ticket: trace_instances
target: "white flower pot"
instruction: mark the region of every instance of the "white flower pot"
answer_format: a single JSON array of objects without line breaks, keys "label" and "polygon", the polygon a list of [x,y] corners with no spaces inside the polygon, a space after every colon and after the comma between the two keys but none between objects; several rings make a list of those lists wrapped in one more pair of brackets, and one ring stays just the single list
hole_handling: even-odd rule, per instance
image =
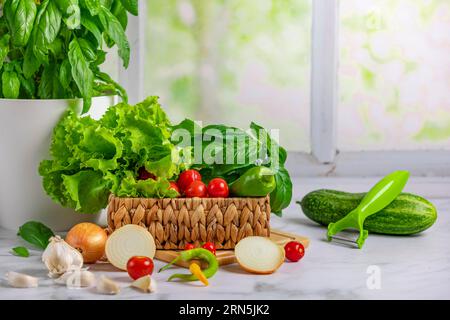
[{"label": "white flower pot", "polygon": [[[52,201],[45,192],[42,186],[42,180],[38,173],[39,162],[45,159],[49,159],[49,152],[52,130],[69,106],[75,106],[81,111],[82,99],[62,100],[22,100],[0,99],[0,227],[13,230],[17,230],[20,225],[31,220],[40,221],[56,231],[66,231],[75,224],[83,221],[98,222],[101,214],[80,214],[71,209],[64,208]],[[117,98],[113,96],[93,97],[91,110],[88,114],[97,119],[105,112],[108,107],[116,103]]]}]

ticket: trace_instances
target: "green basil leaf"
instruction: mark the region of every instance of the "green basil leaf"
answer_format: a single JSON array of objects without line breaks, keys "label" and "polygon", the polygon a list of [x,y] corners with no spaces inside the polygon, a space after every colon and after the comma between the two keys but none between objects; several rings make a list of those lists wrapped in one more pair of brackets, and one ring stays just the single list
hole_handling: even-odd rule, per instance
[{"label": "green basil leaf", "polygon": [[118,52],[120,57],[122,58],[124,67],[127,68],[129,64],[130,54],[130,46],[128,41],[124,30],[118,19],[107,9],[101,5],[99,16],[101,23],[106,31],[107,35],[115,42],[118,47]]},{"label": "green basil leaf", "polygon": [[21,88],[22,88],[24,92],[26,97],[29,98],[34,99],[35,97],[35,83],[34,79],[27,79],[21,74],[19,74],[19,79],[21,84]]},{"label": "green basil leaf", "polygon": [[102,33],[96,24],[100,24],[97,18],[89,16],[85,11],[81,11],[81,25],[87,29],[95,38],[97,41],[97,46],[100,46],[102,42]]},{"label": "green basil leaf", "polygon": [[3,73],[2,69],[0,69],[0,98],[5,98],[3,97],[2,86],[2,79],[1,81]]},{"label": "green basil leaf", "polygon": [[102,50],[97,50],[96,54],[97,58],[93,63],[94,65],[98,66],[105,62],[106,58],[106,52]]},{"label": "green basil leaf", "polygon": [[64,22],[68,28],[69,29],[75,29],[79,27],[81,22],[80,9],[79,5],[78,0],[55,0],[56,4],[60,11],[63,17]]},{"label": "green basil leaf", "polygon": [[99,0],[99,1],[101,5],[109,10],[111,9],[112,5],[114,0]]},{"label": "green basil leaf", "polygon": [[9,45],[10,35],[6,34],[0,38],[0,69],[1,69],[6,58],[9,52]]},{"label": "green basil leaf", "polygon": [[112,5],[111,10],[112,14],[118,19],[122,26],[124,30],[126,29],[128,22],[128,15],[126,10],[123,6],[120,0],[115,0]]},{"label": "green basil leaf", "polygon": [[138,0],[121,0],[123,6],[132,14],[136,16],[138,15]]},{"label": "green basil leaf", "polygon": [[95,73],[95,77],[100,80],[102,81],[110,87],[108,88],[113,88],[116,94],[117,94],[122,98],[123,102],[127,103],[128,101],[128,97],[126,92],[124,88],[122,87],[116,82],[107,74],[99,71]]},{"label": "green basil leaf", "polygon": [[71,67],[72,76],[84,100],[83,109],[83,113],[87,112],[90,106],[93,90],[92,88],[94,77],[88,62],[83,54],[82,50],[78,41],[75,37],[71,42],[69,46],[69,51],[68,56]]},{"label": "green basil leaf", "polygon": [[284,167],[280,167],[278,171],[276,172],[275,176],[276,184],[276,188],[270,195],[271,208],[272,212],[280,216],[281,216],[282,209],[286,208],[290,204],[292,197],[292,183],[288,171]]},{"label": "green basil leaf", "polygon": [[56,38],[53,42],[49,44],[48,49],[53,55],[55,58],[62,57],[65,55],[64,48],[63,40],[59,38]]},{"label": "green basil leaf", "polygon": [[58,73],[58,67],[56,63],[50,63],[49,65],[44,67],[38,89],[38,94],[39,98],[44,99],[56,99],[64,97],[63,87],[60,83]]},{"label": "green basil leaf", "polygon": [[3,96],[8,99],[16,99],[19,97],[20,89],[20,81],[16,72],[14,71],[4,71],[2,75],[2,88]]},{"label": "green basil leaf", "polygon": [[3,14],[4,15],[0,16],[0,37],[2,37],[7,34],[9,34],[9,30],[5,15]]},{"label": "green basil leaf", "polygon": [[10,0],[5,3],[4,11],[8,22],[12,37],[12,42],[14,46],[18,47],[22,47],[26,45],[30,37],[32,31],[35,18],[36,18],[37,8],[34,0]]},{"label": "green basil leaf", "polygon": [[101,9],[100,8],[101,6],[99,0],[84,0],[80,3],[84,8],[88,9],[92,17],[98,15]]},{"label": "green basil leaf", "polygon": [[53,0],[51,1],[46,0],[40,6],[34,29],[34,43],[33,50],[36,57],[40,62],[48,63],[47,53],[48,51],[48,47],[56,38],[60,30],[62,17],[61,13]]},{"label": "green basil leaf", "polygon": [[59,79],[61,84],[64,89],[68,89],[69,88],[72,77],[71,74],[71,67],[70,63],[68,59],[66,59],[61,63],[59,75]]},{"label": "green basil leaf", "polygon": [[96,60],[97,59],[94,45],[87,40],[82,38],[79,38],[78,41],[83,53],[83,54],[87,60],[91,62]]},{"label": "green basil leaf", "polygon": [[30,254],[29,253],[28,249],[25,247],[16,247],[12,248],[12,253],[17,256],[24,257],[29,257]]},{"label": "green basil leaf", "polygon": [[33,48],[33,35],[25,51],[23,66],[23,71],[26,78],[31,78],[39,69],[41,65],[41,62],[39,62],[34,53]]},{"label": "green basil leaf", "polygon": [[43,224],[39,222],[35,221],[29,221],[24,224],[19,228],[18,235],[28,242],[42,249],[46,248],[49,242],[49,240],[54,234],[52,230]]}]

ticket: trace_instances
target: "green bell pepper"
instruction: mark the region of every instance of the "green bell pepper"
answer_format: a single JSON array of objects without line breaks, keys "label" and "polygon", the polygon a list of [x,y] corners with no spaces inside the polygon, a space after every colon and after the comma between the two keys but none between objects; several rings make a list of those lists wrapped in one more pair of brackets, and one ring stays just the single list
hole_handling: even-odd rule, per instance
[{"label": "green bell pepper", "polygon": [[261,197],[265,196],[269,194],[275,189],[276,185],[274,174],[272,170],[266,167],[262,166],[258,166],[249,169],[236,180],[229,185],[231,194],[235,196],[244,197]]}]

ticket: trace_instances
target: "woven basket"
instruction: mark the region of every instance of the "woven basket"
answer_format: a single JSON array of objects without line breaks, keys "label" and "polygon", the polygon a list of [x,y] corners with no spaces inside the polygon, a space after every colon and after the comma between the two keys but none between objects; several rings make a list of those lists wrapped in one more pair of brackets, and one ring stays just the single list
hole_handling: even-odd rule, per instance
[{"label": "woven basket", "polygon": [[176,198],[172,199],[128,198],[120,198],[110,195],[108,210],[108,232],[110,233],[126,224],[135,224],[147,228],[154,238],[157,249],[183,249],[186,243],[192,243],[197,246],[206,241],[214,242],[217,249],[232,249],[243,238],[251,235],[270,237],[270,205],[269,196],[260,198]]}]

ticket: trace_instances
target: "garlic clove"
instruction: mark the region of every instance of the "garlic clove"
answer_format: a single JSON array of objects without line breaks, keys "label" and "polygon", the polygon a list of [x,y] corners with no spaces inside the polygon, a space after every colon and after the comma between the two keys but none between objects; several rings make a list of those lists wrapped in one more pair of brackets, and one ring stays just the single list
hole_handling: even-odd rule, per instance
[{"label": "garlic clove", "polygon": [[117,294],[121,291],[120,290],[119,286],[112,280],[102,275],[98,281],[97,282],[97,290],[99,293],[113,295]]},{"label": "garlic clove", "polygon": [[49,277],[53,278],[57,278],[69,271],[74,270],[78,270],[82,268],[83,264],[83,258],[80,252],[69,245],[59,236],[51,237],[49,243],[42,256],[42,260],[46,266],[49,272]]},{"label": "garlic clove", "polygon": [[23,274],[11,271],[6,274],[6,277],[9,285],[16,288],[33,288],[38,287],[38,278]]},{"label": "garlic clove", "polygon": [[74,270],[66,272],[62,276],[55,280],[56,283],[61,284],[65,284],[69,288],[76,288],[89,287],[94,285],[96,281],[95,275],[91,272],[86,269],[79,270]]},{"label": "garlic clove", "polygon": [[140,278],[139,278],[132,283],[131,286],[140,290],[147,293],[155,292],[156,290],[156,282],[149,276],[151,275],[147,275]]}]

